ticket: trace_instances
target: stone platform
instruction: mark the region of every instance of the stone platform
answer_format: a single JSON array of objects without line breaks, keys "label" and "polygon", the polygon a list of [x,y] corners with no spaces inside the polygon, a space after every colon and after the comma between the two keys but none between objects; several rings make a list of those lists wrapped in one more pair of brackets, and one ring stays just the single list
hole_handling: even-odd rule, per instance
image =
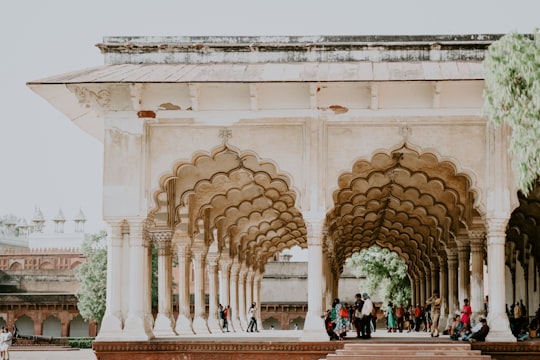
[{"label": "stone platform", "polygon": [[[302,342],[300,338],[301,332],[275,330],[249,334],[245,332],[192,336],[170,339],[157,339],[146,342],[94,342],[93,347],[98,360],[148,360],[152,359],[169,360],[228,360],[232,359],[247,360],[285,359],[290,360],[335,360],[345,347],[358,350],[363,345],[375,345],[392,352],[387,359],[402,359],[404,355],[417,356],[422,353],[428,355],[428,351],[420,351],[428,346],[437,345],[431,351],[440,355],[449,347],[456,350],[457,359],[483,359],[485,355],[491,355],[491,359],[500,360],[540,359],[540,338],[520,343],[467,343],[451,341],[447,335],[432,339],[428,333],[388,333],[383,330],[375,332],[370,340],[357,339],[351,331],[345,341],[312,342]],[[365,355],[374,355],[368,349],[364,349]],[[383,350],[371,348],[377,353],[383,354]],[[396,351],[402,351],[399,356],[395,356]],[[423,359],[430,359],[430,356],[422,356]],[[347,359],[352,360],[356,358],[348,356]],[[367,356],[372,360],[377,357]],[[361,359],[367,357],[356,357]]]}]

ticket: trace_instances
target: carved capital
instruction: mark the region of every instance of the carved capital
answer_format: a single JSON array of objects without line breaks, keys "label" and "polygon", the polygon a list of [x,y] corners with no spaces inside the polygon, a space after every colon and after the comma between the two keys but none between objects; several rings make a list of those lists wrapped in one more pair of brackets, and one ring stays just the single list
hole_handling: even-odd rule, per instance
[{"label": "carved capital", "polygon": [[153,241],[157,248],[158,256],[166,256],[171,255],[171,245],[173,233],[172,230],[166,229],[168,230],[155,230],[150,232]]}]

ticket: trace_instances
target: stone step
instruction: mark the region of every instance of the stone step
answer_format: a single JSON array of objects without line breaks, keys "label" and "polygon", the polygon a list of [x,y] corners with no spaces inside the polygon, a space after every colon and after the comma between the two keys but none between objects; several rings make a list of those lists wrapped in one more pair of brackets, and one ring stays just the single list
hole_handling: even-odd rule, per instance
[{"label": "stone step", "polygon": [[352,344],[344,344],[343,349],[338,349],[334,354],[328,354],[324,360],[360,360],[364,359],[377,360],[393,360],[397,359],[402,360],[425,359],[456,360],[488,360],[492,358],[487,355],[482,355],[479,350],[472,350],[470,344],[450,343],[446,344],[442,343],[401,343],[397,344],[371,343],[356,343]]},{"label": "stone step", "polygon": [[445,344],[441,343],[395,343],[391,344],[385,343],[355,343],[353,344],[345,344],[343,349],[360,350],[368,350],[391,349],[405,349],[409,350],[413,349],[424,350],[436,349],[445,350],[460,350],[462,351],[471,349],[471,345],[468,343],[449,343]]},{"label": "stone step", "polygon": [[459,355],[464,357],[472,355],[481,355],[481,350],[469,350],[465,351],[459,350],[437,349],[436,350],[432,349],[427,350],[423,349],[397,349],[393,349],[363,350],[360,349],[350,350],[341,349],[343,350],[336,350],[336,355],[404,355],[421,355],[425,354],[440,355],[445,355],[450,354],[455,355]]}]

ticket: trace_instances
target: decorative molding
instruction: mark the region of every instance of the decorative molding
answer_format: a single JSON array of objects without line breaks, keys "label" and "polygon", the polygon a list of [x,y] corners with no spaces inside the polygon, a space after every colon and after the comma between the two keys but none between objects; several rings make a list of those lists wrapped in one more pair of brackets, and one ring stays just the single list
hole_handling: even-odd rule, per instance
[{"label": "decorative molding", "polygon": [[102,89],[95,91],[85,87],[74,85],[69,85],[69,84],[65,86],[77,97],[79,103],[87,108],[96,107],[96,109],[103,110],[108,109],[111,101],[111,95],[110,91],[106,89]]}]

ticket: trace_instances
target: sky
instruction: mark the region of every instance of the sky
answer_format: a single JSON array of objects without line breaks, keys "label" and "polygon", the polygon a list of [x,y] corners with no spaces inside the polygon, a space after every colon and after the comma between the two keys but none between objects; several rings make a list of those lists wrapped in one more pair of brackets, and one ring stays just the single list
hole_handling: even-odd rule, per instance
[{"label": "sky", "polygon": [[[30,221],[37,206],[50,221],[61,208],[67,220],[66,233],[72,226],[69,221],[82,209],[87,218],[86,231],[95,232],[105,228],[102,218],[102,176],[103,152],[101,143],[72,124],[70,120],[27,87],[27,82],[103,64],[103,57],[96,45],[106,36],[289,35],[379,35],[504,34],[510,32],[531,33],[540,26],[540,0],[455,0],[449,1],[427,0],[272,0],[268,1],[256,0],[154,0],[150,1],[134,0],[1,0],[0,5],[2,42],[0,46],[0,165],[0,217],[10,214]],[[48,229],[54,228],[48,221]]]}]

